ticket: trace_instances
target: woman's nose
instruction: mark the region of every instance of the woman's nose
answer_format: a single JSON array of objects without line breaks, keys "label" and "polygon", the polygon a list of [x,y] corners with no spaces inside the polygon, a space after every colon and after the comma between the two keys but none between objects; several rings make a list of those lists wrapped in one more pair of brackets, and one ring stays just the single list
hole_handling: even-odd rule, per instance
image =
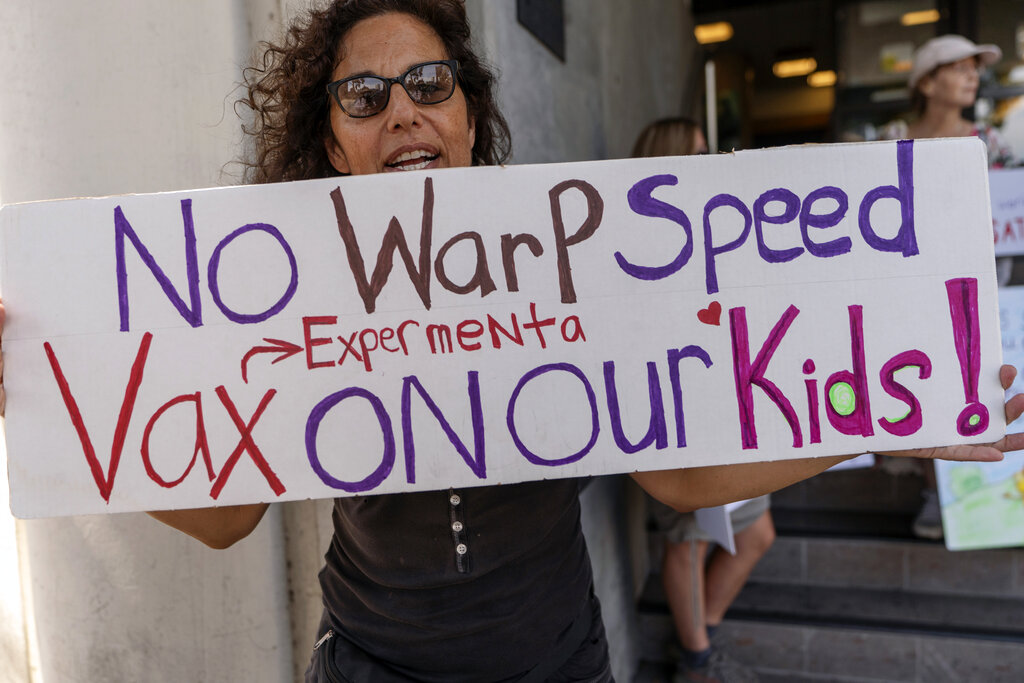
[{"label": "woman's nose", "polygon": [[419,123],[419,107],[409,96],[402,84],[393,83],[388,105],[384,113],[388,118],[388,129],[406,127],[413,127]]}]

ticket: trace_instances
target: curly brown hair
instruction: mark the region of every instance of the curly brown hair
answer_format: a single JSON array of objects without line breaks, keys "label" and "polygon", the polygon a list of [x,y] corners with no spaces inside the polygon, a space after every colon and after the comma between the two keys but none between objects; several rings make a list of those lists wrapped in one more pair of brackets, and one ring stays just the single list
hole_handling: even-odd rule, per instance
[{"label": "curly brown hair", "polygon": [[[477,127],[472,156],[474,166],[502,164],[510,154],[510,134],[507,123],[498,108],[494,93],[495,75],[473,51],[470,42],[470,29],[463,0],[334,0],[323,8],[311,10],[291,25],[281,44],[261,43],[262,55],[242,73],[246,95],[235,103],[252,114],[251,122],[242,126],[250,147],[242,161],[247,182],[260,183],[319,178],[338,175],[328,158],[323,141],[331,135],[326,86],[340,58],[339,45],[349,30],[361,20],[392,12],[408,14],[424,22],[437,33],[445,47],[448,58],[459,61],[458,79]],[[239,113],[248,119],[248,112]]]}]

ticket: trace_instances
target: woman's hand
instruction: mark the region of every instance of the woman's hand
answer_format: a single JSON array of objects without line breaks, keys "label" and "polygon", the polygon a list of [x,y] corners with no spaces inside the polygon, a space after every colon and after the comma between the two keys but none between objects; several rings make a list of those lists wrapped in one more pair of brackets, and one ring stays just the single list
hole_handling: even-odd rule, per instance
[{"label": "woman's hand", "polygon": [[[1007,434],[1000,440],[991,444],[969,445],[960,445],[881,453],[882,455],[962,461],[1002,461],[1003,453],[1024,449],[1024,432],[1016,434]],[[1006,424],[1009,425],[1024,413],[1024,394],[1016,394],[1007,401],[1004,406]],[[1000,381],[1004,390],[1008,390],[1017,375],[1016,367],[1004,364],[1000,369]]]}]

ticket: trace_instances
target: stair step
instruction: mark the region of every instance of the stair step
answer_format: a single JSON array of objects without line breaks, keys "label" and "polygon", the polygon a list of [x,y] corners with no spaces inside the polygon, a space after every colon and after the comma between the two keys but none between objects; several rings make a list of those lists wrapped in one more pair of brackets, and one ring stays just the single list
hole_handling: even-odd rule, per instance
[{"label": "stair step", "polygon": [[773,545],[755,568],[751,578],[762,583],[775,583],[899,589],[916,592],[1018,598],[1024,598],[1024,548],[952,552],[939,543],[927,541],[897,541],[866,538],[862,539],[806,537],[778,537]]},{"label": "stair step", "polygon": [[[726,618],[783,623],[792,625],[842,627],[944,636],[1017,641],[1024,645],[1024,598],[928,593],[891,589],[768,583],[748,581],[727,614]],[[659,577],[651,575],[637,603],[640,616],[659,615],[668,619],[668,609]]]},{"label": "stair step", "polygon": [[[650,662],[641,662],[636,675],[633,679],[634,683],[673,683],[673,669],[669,664]],[[779,673],[765,670],[758,671],[760,683],[819,683],[838,680],[833,676],[819,676],[803,675],[792,672]]]},{"label": "stair step", "polygon": [[885,590],[820,586],[765,584],[749,581],[730,609],[736,618],[756,619],[791,623],[818,624],[842,627],[846,626],[983,638],[1003,638],[1017,640],[1024,645],[1024,599],[915,593],[901,590]]},{"label": "stair step", "polygon": [[[866,538],[858,539],[823,537],[779,536],[752,572],[751,579],[764,583],[897,589],[925,593],[1024,598],[1024,548],[999,549],[951,552],[939,543],[931,541]],[[661,542],[659,538],[651,542],[651,564],[654,580],[660,584]]]},{"label": "stair step", "polygon": [[800,508],[789,508],[781,504],[776,505],[773,500],[772,515],[777,534],[781,536],[818,536],[852,538],[880,538],[906,540],[915,539],[912,528],[917,509],[912,512],[896,511],[818,510]]},{"label": "stair step", "polygon": [[641,661],[633,679],[633,683],[671,683],[672,679],[672,670],[671,666],[664,662]]},{"label": "stair step", "polygon": [[[803,626],[731,619],[724,621],[721,629],[733,657],[755,668],[764,683],[797,683],[830,681],[840,683],[893,683],[909,681],[926,681],[930,683],[950,683],[962,681],[983,681],[987,683],[1018,683],[1024,663],[1024,642],[978,640],[911,633],[887,632],[823,626]],[[670,681],[671,667],[656,655],[643,663],[634,683],[658,683]]]},{"label": "stair step", "polygon": [[845,511],[901,513],[908,515],[916,514],[921,505],[922,477],[913,475],[893,475],[877,467],[851,470],[829,471],[790,486],[772,494],[772,508],[797,510],[804,509]]},{"label": "stair step", "polygon": [[[1024,681],[1024,548],[950,552],[941,543],[913,538],[910,525],[920,506],[921,478],[867,469],[825,473],[772,495],[772,512],[779,535],[726,615],[721,632],[731,640],[731,654],[756,669],[762,681],[796,683],[814,682],[866,683],[982,681]],[[664,647],[675,638],[658,571],[663,540],[659,534],[649,534],[652,572],[647,578],[637,605],[641,662],[637,683],[671,682],[672,669]]]}]

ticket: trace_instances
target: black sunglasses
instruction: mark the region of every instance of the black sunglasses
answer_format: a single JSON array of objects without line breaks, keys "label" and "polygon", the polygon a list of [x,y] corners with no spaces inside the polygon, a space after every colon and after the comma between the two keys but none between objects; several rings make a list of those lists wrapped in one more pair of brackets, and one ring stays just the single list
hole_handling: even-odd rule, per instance
[{"label": "black sunglasses", "polygon": [[454,92],[459,63],[455,60],[441,60],[416,64],[396,78],[368,75],[355,76],[332,82],[327,85],[327,92],[349,117],[364,118],[378,114],[388,106],[392,84],[400,84],[413,102],[423,105],[439,104],[450,98]]}]

